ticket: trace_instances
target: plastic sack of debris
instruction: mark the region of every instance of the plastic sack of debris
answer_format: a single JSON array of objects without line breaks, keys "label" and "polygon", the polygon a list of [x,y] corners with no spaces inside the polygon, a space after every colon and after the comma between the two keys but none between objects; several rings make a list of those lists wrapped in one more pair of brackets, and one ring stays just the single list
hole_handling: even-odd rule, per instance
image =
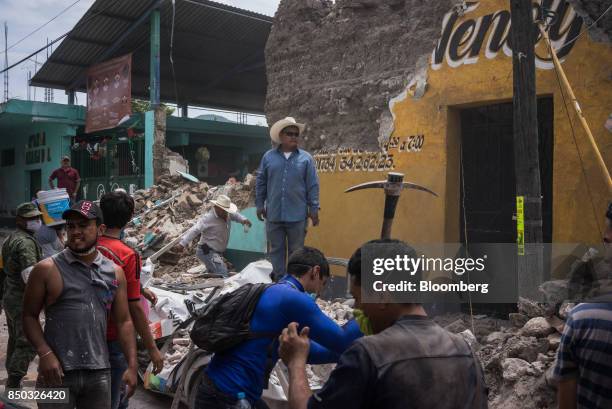
[{"label": "plastic sack of debris", "polygon": [[225,280],[225,284],[221,292],[221,294],[233,291],[243,285],[249,283],[255,284],[258,283],[271,283],[270,273],[272,272],[272,264],[267,260],[259,260],[249,264],[239,273]]},{"label": "plastic sack of debris", "polygon": [[154,263],[148,258],[147,258],[141,269],[140,282],[143,288],[147,288],[153,277],[153,274],[155,267]]},{"label": "plastic sack of debris", "polygon": [[158,298],[158,302],[150,311],[149,316],[150,326],[155,338],[161,338],[172,334],[180,324],[189,318],[190,314],[186,307],[185,300],[188,296],[181,294],[167,291],[152,287],[151,289]]}]

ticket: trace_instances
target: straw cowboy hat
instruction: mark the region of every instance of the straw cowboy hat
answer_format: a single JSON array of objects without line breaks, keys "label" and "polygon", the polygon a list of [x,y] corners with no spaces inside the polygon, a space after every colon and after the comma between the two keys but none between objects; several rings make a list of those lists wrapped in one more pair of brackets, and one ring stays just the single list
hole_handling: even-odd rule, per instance
[{"label": "straw cowboy hat", "polygon": [[237,212],[237,206],[233,203],[231,201],[229,197],[225,195],[219,195],[216,200],[211,200],[212,204],[231,214],[233,214]]},{"label": "straw cowboy hat", "polygon": [[280,142],[280,132],[287,127],[294,126],[298,128],[301,135],[305,128],[305,124],[297,123],[293,117],[287,117],[280,120],[273,124],[270,130],[270,134],[272,141],[278,144],[282,143]]}]

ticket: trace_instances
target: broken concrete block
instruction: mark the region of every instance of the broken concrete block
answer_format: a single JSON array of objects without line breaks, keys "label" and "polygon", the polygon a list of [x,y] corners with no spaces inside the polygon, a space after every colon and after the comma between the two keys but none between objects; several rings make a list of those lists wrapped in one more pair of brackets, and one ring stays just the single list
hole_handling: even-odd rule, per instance
[{"label": "broken concrete block", "polygon": [[547,363],[553,362],[554,361],[554,357],[552,357],[546,354],[538,353],[538,355],[536,361]]},{"label": "broken concrete block", "polygon": [[182,255],[177,253],[171,252],[166,252],[159,257],[159,262],[163,264],[167,264],[174,265],[178,264],[179,260],[181,259]]},{"label": "broken concrete block", "polygon": [[465,329],[467,330],[461,332],[460,334],[473,349],[478,349],[479,345],[477,340],[473,333],[469,329]]},{"label": "broken concrete block", "polygon": [[484,342],[487,344],[496,344],[505,342],[507,339],[511,337],[511,334],[500,332],[502,331],[496,331],[489,334],[489,335],[485,337]]},{"label": "broken concrete block", "polygon": [[502,361],[502,365],[503,377],[506,381],[514,382],[518,380],[524,376],[533,375],[537,374],[533,367],[530,363],[522,359],[518,358],[507,358]]},{"label": "broken concrete block", "polygon": [[519,297],[518,308],[519,312],[525,314],[529,318],[542,317],[546,314],[545,308],[538,303],[532,300],[526,299],[528,298]]},{"label": "broken concrete block", "polygon": [[547,338],[542,338],[538,339],[534,337],[522,337],[514,336],[516,337],[509,338],[505,344],[506,356],[511,357],[520,358],[529,362],[537,361],[538,353],[546,353],[549,348],[549,344]]},{"label": "broken concrete block", "polygon": [[532,363],[531,364],[533,369],[535,373],[535,376],[540,376],[545,373],[547,363],[540,361],[536,361]]},{"label": "broken concrete block", "polygon": [[564,301],[559,308],[558,313],[558,315],[561,319],[566,320],[571,309],[575,307],[576,304],[571,302],[565,301]]},{"label": "broken concrete block", "polygon": [[186,198],[187,202],[189,203],[192,208],[196,208],[196,209],[202,206],[203,202],[194,194],[188,194]]},{"label": "broken concrete block", "polygon": [[523,327],[521,331],[525,336],[545,337],[550,333],[554,332],[554,329],[545,317],[537,317],[529,320]]},{"label": "broken concrete block", "polygon": [[549,346],[550,350],[557,350],[560,344],[561,335],[557,333],[551,333],[553,334],[549,334],[547,338],[549,342]]},{"label": "broken concrete block", "polygon": [[539,291],[543,294],[545,299],[547,303],[552,304],[559,304],[565,300],[569,299],[569,285],[567,280],[553,280],[542,283],[539,287]]},{"label": "broken concrete block", "polygon": [[510,322],[514,327],[521,328],[526,324],[529,319],[527,315],[520,313],[510,313],[509,316],[509,320]]},{"label": "broken concrete block", "polygon": [[565,325],[565,322],[559,318],[555,316],[551,316],[551,317],[546,318],[547,322],[559,333],[562,333]]}]

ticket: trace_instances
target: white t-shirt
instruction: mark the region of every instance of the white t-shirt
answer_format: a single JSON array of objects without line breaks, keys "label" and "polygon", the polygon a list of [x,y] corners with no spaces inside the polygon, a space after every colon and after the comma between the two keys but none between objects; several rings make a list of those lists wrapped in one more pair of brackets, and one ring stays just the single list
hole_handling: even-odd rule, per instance
[{"label": "white t-shirt", "polygon": [[286,159],[289,159],[290,155],[291,157],[292,152],[283,152],[284,155]]}]

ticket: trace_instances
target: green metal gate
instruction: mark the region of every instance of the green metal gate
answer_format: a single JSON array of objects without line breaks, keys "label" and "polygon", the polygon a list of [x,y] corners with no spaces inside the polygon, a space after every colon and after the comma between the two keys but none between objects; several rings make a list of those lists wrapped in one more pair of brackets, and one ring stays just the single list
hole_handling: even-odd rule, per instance
[{"label": "green metal gate", "polygon": [[72,166],[79,171],[81,178],[81,190],[78,198],[90,200],[98,200],[104,193],[113,191],[118,188],[122,188],[131,193],[144,187],[144,139],[127,138],[118,141],[114,139],[106,142],[89,143],[76,150],[72,150]]}]

